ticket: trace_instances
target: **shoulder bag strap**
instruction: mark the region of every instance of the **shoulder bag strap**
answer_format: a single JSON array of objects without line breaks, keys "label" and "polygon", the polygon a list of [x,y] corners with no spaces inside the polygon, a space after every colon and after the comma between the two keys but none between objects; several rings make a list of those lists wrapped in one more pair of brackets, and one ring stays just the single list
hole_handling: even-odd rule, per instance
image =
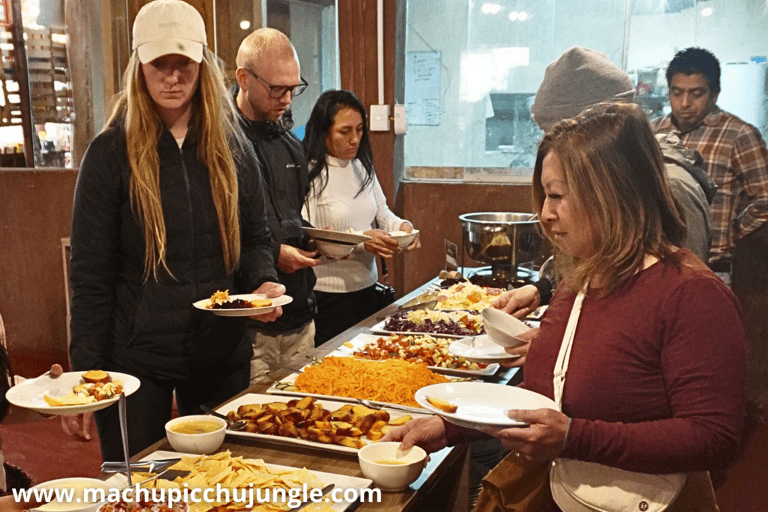
[{"label": "shoulder bag strap", "polygon": [[565,378],[567,370],[576,329],[585,295],[584,290],[581,290],[576,296],[563,339],[555,366],[553,379],[554,389],[554,400],[560,409],[562,409],[562,401]]}]

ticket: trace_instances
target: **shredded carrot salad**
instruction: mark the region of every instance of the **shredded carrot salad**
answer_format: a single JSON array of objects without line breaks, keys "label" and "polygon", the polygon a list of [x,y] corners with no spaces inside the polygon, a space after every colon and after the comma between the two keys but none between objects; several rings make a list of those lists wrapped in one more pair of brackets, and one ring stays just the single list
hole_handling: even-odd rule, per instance
[{"label": "shredded carrot salad", "polygon": [[418,406],[413,396],[417,390],[428,385],[448,382],[447,377],[434,373],[425,366],[396,359],[381,361],[368,361],[345,357],[326,357],[321,364],[306,367],[296,379],[295,384],[302,392],[317,394],[367,399],[396,404]]}]

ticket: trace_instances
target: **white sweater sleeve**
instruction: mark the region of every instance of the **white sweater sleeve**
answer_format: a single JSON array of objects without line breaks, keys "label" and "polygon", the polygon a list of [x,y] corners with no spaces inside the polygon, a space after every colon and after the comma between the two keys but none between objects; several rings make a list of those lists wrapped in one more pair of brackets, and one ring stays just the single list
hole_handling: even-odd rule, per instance
[{"label": "white sweater sleeve", "polygon": [[409,222],[402,219],[393,213],[387,205],[386,198],[376,176],[374,174],[373,190],[377,208],[376,217],[379,228],[388,232],[398,231],[403,222]]}]

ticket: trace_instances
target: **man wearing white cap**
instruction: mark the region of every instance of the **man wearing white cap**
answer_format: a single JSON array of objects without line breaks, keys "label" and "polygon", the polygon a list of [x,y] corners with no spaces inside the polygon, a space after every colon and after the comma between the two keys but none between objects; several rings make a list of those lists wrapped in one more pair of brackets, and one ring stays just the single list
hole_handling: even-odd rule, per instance
[{"label": "man wearing white cap", "polygon": [[[203,19],[192,6],[179,0],[154,0],[139,10],[133,26],[133,52],[125,73],[126,85],[103,131],[91,143],[83,159],[76,186],[71,237],[71,272],[72,292],[70,357],[74,371],[99,370],[138,377],[141,386],[127,398],[129,452],[136,453],[165,436],[165,424],[171,417],[174,394],[180,415],[200,413],[200,405],[214,406],[248,387],[251,346],[245,334],[245,318],[223,318],[192,306],[221,289],[233,293],[264,293],[273,298],[285,292],[275,272],[263,193],[243,193],[244,186],[264,188],[253,153],[236,126],[236,115],[215,58],[207,48]],[[123,456],[117,406],[95,412],[104,460],[120,460]],[[282,314],[279,307],[259,319],[270,322]],[[73,419],[69,431],[79,431],[78,419]]]}]

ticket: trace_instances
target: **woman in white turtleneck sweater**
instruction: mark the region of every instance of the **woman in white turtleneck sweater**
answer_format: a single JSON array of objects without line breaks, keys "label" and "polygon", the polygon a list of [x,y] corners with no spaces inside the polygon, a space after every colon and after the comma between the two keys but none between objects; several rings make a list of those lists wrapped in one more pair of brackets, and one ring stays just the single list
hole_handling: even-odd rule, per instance
[{"label": "woman in white turtleneck sweater", "polygon": [[[378,278],[375,256],[390,258],[399,250],[397,242],[388,235],[393,231],[412,231],[413,227],[409,222],[396,216],[389,208],[373,167],[364,106],[353,93],[343,90],[331,90],[322,94],[315,105],[305,130],[304,148],[309,167],[310,191],[302,213],[306,221],[317,227],[345,231],[349,229],[371,236],[372,240],[356,248],[348,258],[337,260],[324,258],[324,264],[314,267],[317,278],[315,293],[318,305],[315,345],[323,343],[375,312],[375,284]],[[418,248],[420,244],[417,237],[407,250]]]}]

